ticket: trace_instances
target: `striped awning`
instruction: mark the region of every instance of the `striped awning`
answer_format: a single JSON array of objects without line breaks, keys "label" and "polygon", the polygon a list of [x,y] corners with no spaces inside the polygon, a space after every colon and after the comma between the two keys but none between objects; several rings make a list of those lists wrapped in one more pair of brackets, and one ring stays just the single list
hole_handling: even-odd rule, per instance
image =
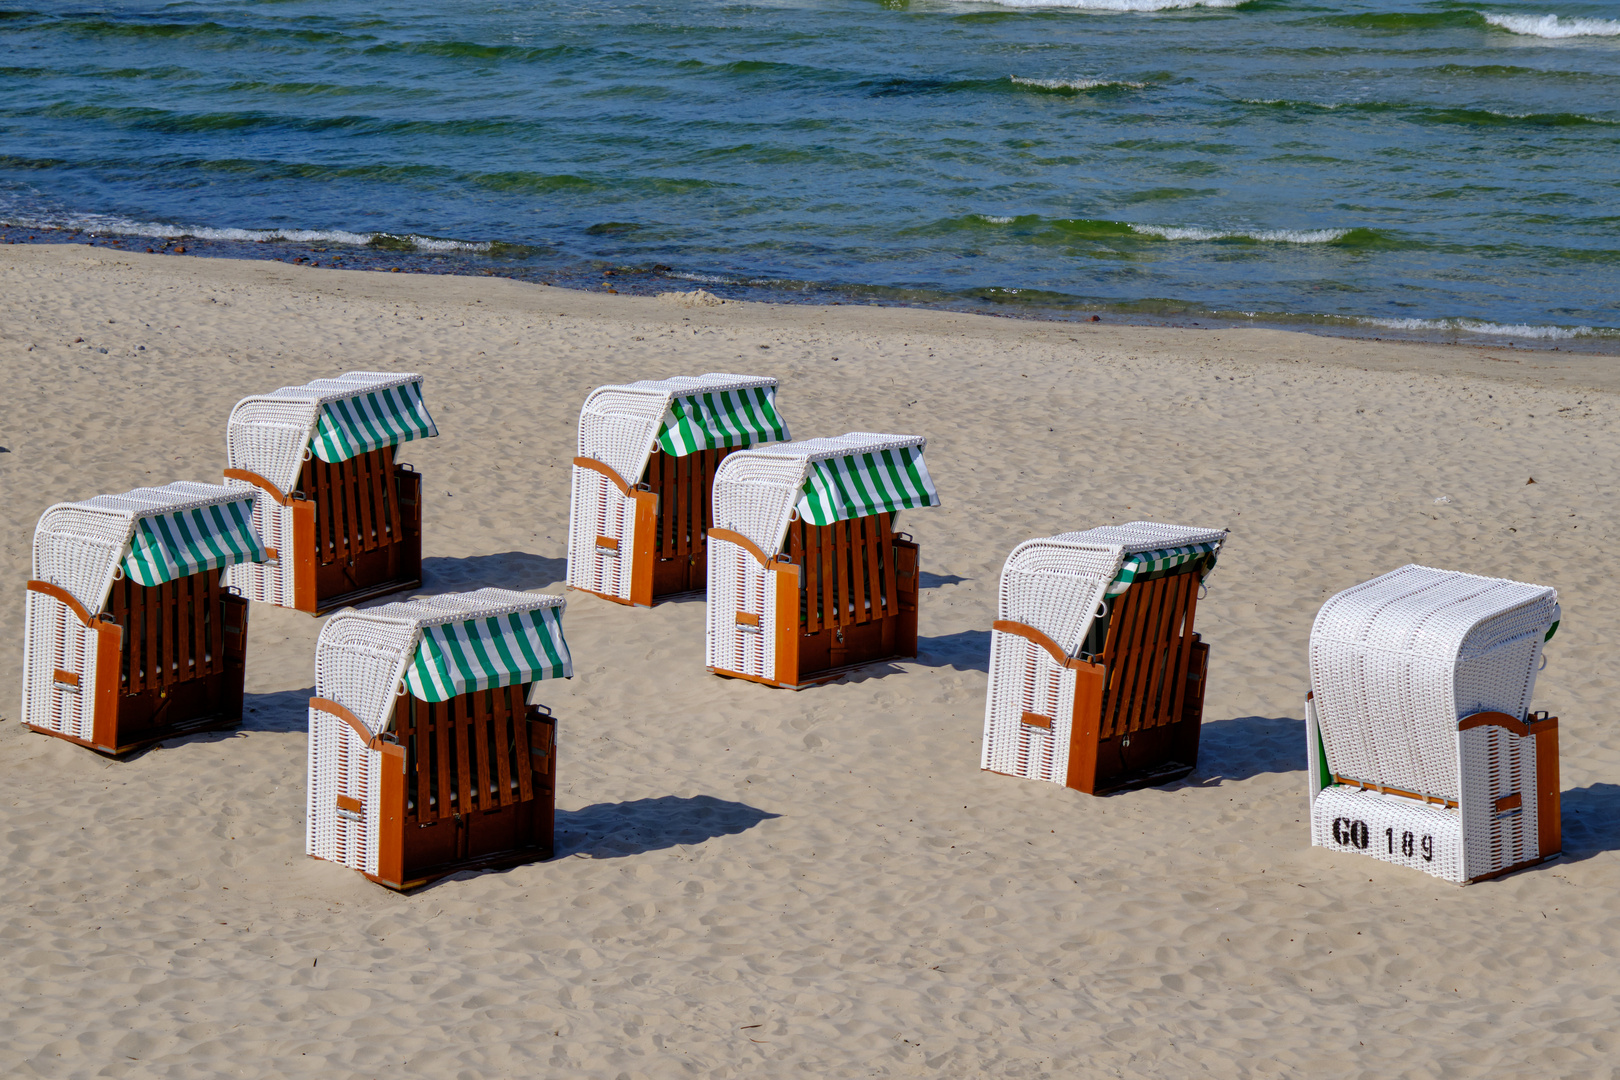
[{"label": "striped awning", "polygon": [[425,702],[443,702],[464,693],[536,681],[572,677],[571,659],[557,608],[548,607],[465,621],[425,626],[415,655],[406,667],[404,682],[408,693]]},{"label": "striped awning", "polygon": [[218,570],[240,561],[265,562],[268,556],[250,524],[252,499],[245,499],[137,518],[130,547],[120,566],[125,576],[143,586],[154,586],[209,570]]},{"label": "striped awning", "polygon": [[882,512],[938,505],[939,498],[925,464],[920,445],[812,461],[797,507],[800,517],[811,524],[821,526]]},{"label": "striped awning", "polygon": [[789,433],[774,404],[774,386],[759,386],[673,398],[656,438],[658,446],[668,454],[681,457],[705,449],[741,447],[786,440]]},{"label": "striped awning", "polygon": [[411,382],[327,402],[322,406],[311,443],[311,450],[324,462],[336,463],[394,444],[438,435],[437,430],[423,402],[420,382]]},{"label": "striped awning", "polygon": [[1105,597],[1113,597],[1125,593],[1134,581],[1147,574],[1170,569],[1215,553],[1220,545],[1214,542],[1208,542],[1179,547],[1149,551],[1126,555],[1121,570],[1105,592]]}]

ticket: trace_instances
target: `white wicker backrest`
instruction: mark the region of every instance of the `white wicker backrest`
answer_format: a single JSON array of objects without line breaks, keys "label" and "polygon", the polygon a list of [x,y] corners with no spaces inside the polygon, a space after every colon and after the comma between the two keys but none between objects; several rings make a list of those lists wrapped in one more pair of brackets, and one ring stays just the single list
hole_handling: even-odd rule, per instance
[{"label": "white wicker backrest", "polygon": [[178,481],[162,487],[137,489],[117,495],[100,495],[87,500],[53,505],[42,514],[35,531],[32,566],[33,578],[67,589],[92,615],[101,611],[140,518],[240,500],[244,492],[231,487]]},{"label": "white wicker backrest", "polygon": [[1339,775],[1420,794],[1459,799],[1457,720],[1480,711],[1500,711],[1522,720],[1528,711],[1545,634],[1559,614],[1555,590],[1547,587],[1410,565],[1339,593],[1324,604],[1313,625],[1309,650],[1311,685],[1329,767]]},{"label": "white wicker backrest", "polygon": [[282,387],[268,394],[245,397],[233,409],[227,425],[227,450],[229,467],[254,472],[288,495],[295,487],[324,403],[422,380],[419,374],[354,371],[329,379],[318,379],[302,386]]},{"label": "white wicker backrest", "polygon": [[999,618],[1029,625],[1051,637],[1067,655],[1074,656],[1099,610],[1106,590],[1121,568],[1124,553],[1122,546],[1081,543],[1057,537],[1026,540],[1011,552],[1002,571],[998,609]]},{"label": "white wicker backrest", "polygon": [[843,435],[780,443],[732,452],[716,469],[713,494],[713,524],[744,534],[770,556],[779,552],[812,462],[888,449],[927,445],[922,437],[861,432],[854,432]]},{"label": "white wicker backrest", "polygon": [[316,645],[316,694],[336,702],[351,712],[375,735],[391,723],[394,702],[402,686],[406,667],[415,655],[424,627],[543,608],[566,608],[566,601],[558,596],[487,587],[473,592],[448,594],[382,605],[365,610],[345,609],[332,615],[322,630]]},{"label": "white wicker backrest", "polygon": [[659,380],[646,380],[624,385],[608,385],[597,388],[587,398],[581,410],[578,440],[578,456],[593,458],[610,466],[631,487],[639,483],[650,457],[657,434],[674,399],[700,392],[713,392],[779,385],[775,378],[716,373],[692,377],[682,376]]}]

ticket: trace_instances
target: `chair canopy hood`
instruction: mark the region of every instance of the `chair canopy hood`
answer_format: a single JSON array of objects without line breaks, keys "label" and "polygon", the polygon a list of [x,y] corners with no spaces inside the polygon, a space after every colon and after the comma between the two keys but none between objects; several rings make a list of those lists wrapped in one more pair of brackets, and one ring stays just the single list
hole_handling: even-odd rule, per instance
[{"label": "chair canopy hood", "polygon": [[280,388],[272,393],[244,398],[234,407],[228,425],[227,439],[230,468],[255,472],[287,495],[297,485],[303,462],[313,455],[328,463],[340,462],[387,446],[437,435],[437,430],[422,397],[422,376],[412,373],[349,372],[333,379],[318,379],[302,386]]},{"label": "chair canopy hood", "polygon": [[1309,656],[1311,688],[1329,768],[1334,773],[1360,781],[1451,800],[1459,799],[1458,720],[1478,712],[1502,712],[1522,722],[1529,708],[1542,647],[1555,630],[1560,616],[1555,589],[1544,586],[1410,565],[1338,593],[1322,606],[1311,630]]},{"label": "chair canopy hood", "polygon": [[374,735],[385,729],[391,719],[394,697],[405,693],[427,702],[444,702],[463,693],[572,676],[571,656],[562,629],[563,597],[488,588],[481,590],[394,603],[364,610],[347,609],[332,616],[317,642],[317,694],[347,707]]},{"label": "chair canopy hood", "polygon": [[101,611],[114,581],[121,575],[150,587],[209,570],[220,570],[239,561],[264,562],[268,556],[251,524],[254,493],[239,488],[179,481],[165,486],[53,505],[41,516],[34,535],[33,577],[68,590],[91,614]]},{"label": "chair canopy hood", "polygon": [[678,377],[599,387],[588,396],[581,411],[578,453],[612,467],[629,486],[639,483],[654,448],[675,456],[685,456],[701,450],[751,446],[788,439],[788,429],[775,407],[775,378],[709,372],[697,377]]},{"label": "chair canopy hood", "polygon": [[854,432],[839,436],[782,443],[731,454],[716,468],[713,519],[716,525],[739,532],[768,553],[779,552],[793,514],[815,526],[886,512],[938,505],[940,500],[923,458],[926,439],[916,436]]}]

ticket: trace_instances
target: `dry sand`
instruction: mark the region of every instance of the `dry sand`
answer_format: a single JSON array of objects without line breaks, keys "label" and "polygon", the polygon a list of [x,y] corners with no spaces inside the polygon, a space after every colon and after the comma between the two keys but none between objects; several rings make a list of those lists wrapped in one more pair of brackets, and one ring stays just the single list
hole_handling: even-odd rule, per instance
[{"label": "dry sand", "polygon": [[[0,637],[9,653],[0,675],[0,1075],[151,1077],[1133,1076],[1612,1077],[1620,1054],[1620,739],[1608,714],[1620,617],[1614,360],[1341,340],[1282,333],[1045,324],[894,309],[680,304],[461,277],[436,278],[17,245],[0,255]],[[427,476],[426,593],[494,584],[560,592],[577,408],[595,384],[714,370],[776,374],[784,413],[798,437],[864,429],[923,434],[944,506],[904,516],[925,560],[920,657],[799,694],[705,675],[700,600],[636,611],[574,593],[565,620],[578,676],[544,689],[561,722],[560,856],[548,863],[454,879],[403,897],[302,854],[306,714],[317,620],[259,606],[252,611],[247,722],[240,732],[173,741],[124,763],[22,729],[16,720],[23,601],[34,521],[48,503],[178,479],[219,480],[227,411],[240,396],[350,369],[419,370],[443,436],[403,451]],[[1410,561],[1556,585],[1566,613],[1535,703],[1562,716],[1565,858],[1472,888],[1307,846],[1302,710],[1310,619],[1328,594]],[[1213,650],[1200,769],[1184,783],[1102,799],[978,771],[989,623],[1004,553],[1025,537],[1140,518],[1234,529],[1198,619]]]}]

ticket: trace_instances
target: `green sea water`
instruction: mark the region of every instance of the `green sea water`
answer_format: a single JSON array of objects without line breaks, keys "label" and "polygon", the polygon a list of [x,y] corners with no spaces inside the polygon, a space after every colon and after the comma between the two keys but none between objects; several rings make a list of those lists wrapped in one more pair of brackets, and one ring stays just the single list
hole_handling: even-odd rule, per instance
[{"label": "green sea water", "polygon": [[606,268],[738,296],[925,304],[1062,317],[1264,323],[1344,331],[1620,349],[1620,11],[1606,3],[1223,0],[832,0],[741,4],[643,0],[428,3],[419,0],[41,4],[0,9],[0,219],[14,235],[54,226],[133,238],[185,236],[273,255],[294,246],[413,255],[446,269],[486,270],[595,287]]}]

